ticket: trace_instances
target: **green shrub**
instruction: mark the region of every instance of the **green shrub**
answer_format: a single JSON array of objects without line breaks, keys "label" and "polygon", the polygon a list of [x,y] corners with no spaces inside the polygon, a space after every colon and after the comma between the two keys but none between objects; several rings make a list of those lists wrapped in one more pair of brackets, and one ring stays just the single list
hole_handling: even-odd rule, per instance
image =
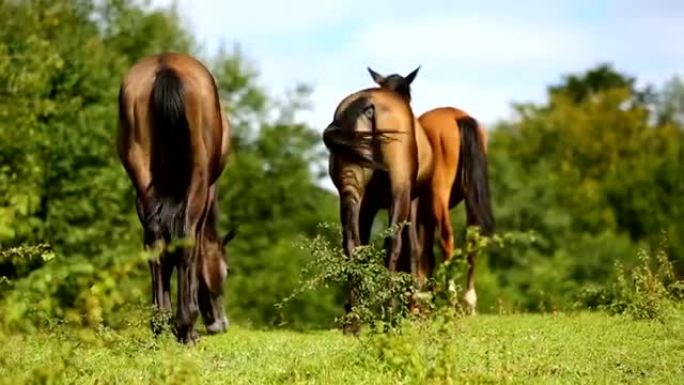
[{"label": "green shrub", "polygon": [[627,314],[636,319],[648,319],[663,320],[668,317],[675,302],[684,299],[684,281],[677,278],[673,265],[666,252],[665,241],[651,254],[646,249],[640,249],[636,252],[639,263],[628,274],[620,261],[614,261],[615,281],[605,286],[596,285],[585,287],[578,295],[577,307],[604,310],[614,314]]},{"label": "green shrub", "polygon": [[438,266],[434,276],[423,286],[429,291],[420,291],[422,284],[410,274],[401,272],[395,273],[389,272],[385,265],[385,251],[380,241],[398,229],[389,229],[379,234],[369,245],[357,247],[351,258],[347,258],[339,245],[339,236],[329,236],[330,233],[339,234],[340,230],[336,226],[322,225],[318,228],[322,231],[314,238],[303,242],[299,245],[310,254],[311,258],[302,272],[298,289],[276,306],[281,308],[303,293],[314,291],[331,286],[348,287],[353,282],[354,292],[358,302],[349,313],[338,318],[339,323],[357,322],[362,325],[370,326],[371,330],[396,330],[404,319],[409,318],[409,303],[412,301],[421,308],[429,310],[424,314],[445,311],[461,314],[465,311],[461,299],[464,292],[460,283],[465,281],[465,273],[467,266],[465,255],[472,253],[480,254],[494,247],[503,248],[513,244],[535,242],[535,234],[531,232],[496,234],[490,237],[483,236],[477,227],[468,228],[466,241],[463,248],[455,249],[455,258]]},{"label": "green shrub", "polygon": [[0,248],[0,281],[4,286],[0,291],[0,295],[12,285],[11,281],[18,278],[24,277],[34,270],[38,269],[55,256],[50,245],[40,243],[35,245],[22,245],[14,247],[4,248]]},{"label": "green shrub", "polygon": [[[416,283],[410,274],[399,272],[390,272],[385,266],[385,252],[378,241],[356,248],[351,258],[347,258],[341,248],[332,244],[340,245],[339,238],[325,236],[332,231],[340,233],[337,227],[324,224],[319,227],[323,232],[312,239],[300,243],[300,247],[308,252],[311,258],[302,271],[299,287],[289,296],[276,306],[281,308],[303,293],[331,286],[348,287],[352,286],[357,302],[350,312],[338,318],[337,323],[342,324],[353,322],[369,326],[373,329],[381,325],[384,329],[396,327],[408,314],[408,303]],[[383,239],[399,229],[387,229],[376,239]]]},{"label": "green shrub", "polygon": [[[461,283],[466,283],[466,274],[468,266],[466,255],[476,254],[476,261],[482,259],[486,254],[495,249],[500,252],[504,252],[514,245],[524,245],[536,242],[538,236],[533,232],[507,232],[490,236],[484,236],[480,234],[480,229],[476,226],[469,226],[466,231],[463,247],[454,249],[454,258],[449,261],[440,263],[435,270],[434,276],[429,281],[428,286],[433,293],[430,297],[420,296],[431,300],[433,309],[438,309],[444,307],[452,308],[461,312],[466,311],[461,300],[465,291]],[[476,276],[481,274],[476,272]]]},{"label": "green shrub", "polygon": [[145,263],[147,255],[136,255],[131,257],[113,257],[91,261],[84,258],[74,258],[64,259],[59,256],[54,257],[45,266],[32,272],[24,278],[13,282],[13,288],[5,294],[0,305],[0,323],[5,329],[29,331],[37,327],[60,323],[92,327],[103,325],[116,327],[124,325],[126,321],[127,309],[143,306],[149,296],[141,286],[142,278],[146,274]]}]

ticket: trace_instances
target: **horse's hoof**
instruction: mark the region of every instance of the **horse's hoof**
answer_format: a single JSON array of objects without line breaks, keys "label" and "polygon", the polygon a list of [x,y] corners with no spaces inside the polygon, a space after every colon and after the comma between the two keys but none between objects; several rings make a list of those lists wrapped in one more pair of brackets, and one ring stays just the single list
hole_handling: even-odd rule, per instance
[{"label": "horse's hoof", "polygon": [[206,326],[207,333],[211,335],[222,333],[226,331],[229,325],[228,319],[224,317],[220,319],[215,321],[211,324]]},{"label": "horse's hoof", "polygon": [[199,335],[197,331],[193,330],[186,333],[186,335],[182,338],[180,338],[180,341],[184,344],[188,346],[192,346],[196,344],[199,340]]},{"label": "horse's hoof", "polygon": [[178,341],[186,345],[193,346],[199,339],[199,335],[197,331],[193,329],[178,330],[176,327],[174,333]]},{"label": "horse's hoof", "polygon": [[348,322],[350,323],[346,323],[343,327],[343,333],[344,335],[348,335],[357,336],[360,332],[360,327],[358,323],[359,322]]},{"label": "horse's hoof", "polygon": [[475,315],[476,313],[477,296],[475,290],[473,289],[468,289],[464,296],[464,301],[466,304],[466,309],[468,314],[471,315]]}]

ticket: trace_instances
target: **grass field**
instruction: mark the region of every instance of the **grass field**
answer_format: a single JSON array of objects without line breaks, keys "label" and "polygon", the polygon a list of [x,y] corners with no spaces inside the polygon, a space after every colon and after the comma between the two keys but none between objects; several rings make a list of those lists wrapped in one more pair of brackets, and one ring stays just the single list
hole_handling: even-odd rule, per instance
[{"label": "grass field", "polygon": [[198,345],[187,348],[176,343],[168,336],[153,339],[143,324],[117,332],[105,330],[88,332],[59,327],[49,334],[17,335],[5,337],[0,349],[0,380],[7,383],[109,383],[132,384],[142,383],[253,384],[359,384],[566,383],[589,384],[618,383],[684,384],[684,311],[679,310],[668,322],[634,321],[627,317],[585,312],[571,314],[521,315],[481,315],[449,322],[418,322],[405,326],[398,334],[346,337],[336,330],[304,333],[280,330],[262,331],[232,327],[227,334],[202,338]]}]

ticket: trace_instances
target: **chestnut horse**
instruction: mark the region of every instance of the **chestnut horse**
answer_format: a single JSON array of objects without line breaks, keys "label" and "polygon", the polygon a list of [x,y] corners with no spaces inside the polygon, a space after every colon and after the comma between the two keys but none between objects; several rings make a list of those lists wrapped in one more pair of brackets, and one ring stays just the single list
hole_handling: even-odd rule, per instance
[{"label": "chestnut horse", "polygon": [[[412,198],[417,194],[417,189],[427,181],[432,169],[432,156],[430,146],[424,132],[417,124],[409,104],[398,93],[380,88],[372,88],[353,93],[342,100],[335,111],[333,121],[324,131],[323,140],[330,153],[329,160],[329,174],[340,195],[340,214],[343,230],[343,248],[346,255],[351,256],[356,246],[368,244],[373,220],[379,208],[389,208],[389,226],[393,227],[401,224],[409,219]],[[396,233],[389,238],[387,264],[390,271],[397,271],[402,245],[402,236]],[[408,226],[409,246],[412,250],[417,243],[414,226]],[[345,307],[348,312],[355,304],[353,281]],[[357,325],[345,325],[345,332],[356,331]]]},{"label": "chestnut horse", "polygon": [[[423,279],[432,275],[435,257],[432,248],[435,230],[439,226],[441,252],[445,261],[452,260],[454,249],[454,239],[449,210],[465,199],[466,206],[467,224],[480,226],[482,235],[490,235],[493,231],[494,225],[489,188],[486,148],[487,139],[485,130],[476,120],[463,111],[452,107],[444,107],[431,110],[421,115],[418,120],[428,138],[433,150],[434,165],[429,187],[419,197],[417,217],[412,219],[417,225],[420,252],[419,277]],[[384,77],[368,67],[369,74],[379,86],[396,92],[409,104],[411,100],[410,86],[417,74],[420,67],[405,77],[395,74]],[[468,262],[467,285],[464,299],[471,312],[475,311],[477,301],[474,272],[476,255],[471,253],[467,257]],[[407,251],[403,254],[415,255],[415,251]]]},{"label": "chestnut horse", "polygon": [[[190,344],[198,338],[193,326],[200,309],[209,333],[223,332],[227,327],[222,298],[223,286],[227,271],[223,246],[234,236],[231,231],[222,241],[217,232],[216,183],[227,161],[230,144],[229,139],[230,127],[223,112],[214,78],[204,65],[192,57],[183,54],[167,53],[143,58],[129,70],[122,83],[119,96],[119,123],[118,154],[136,191],[136,209],[144,231],[144,245],[149,248],[159,244],[164,248],[158,258],[149,262],[152,280],[153,304],[158,311],[171,311],[170,281],[173,268],[178,267],[178,288],[174,332],[179,340]],[[168,247],[173,241],[189,240],[190,246]]]}]

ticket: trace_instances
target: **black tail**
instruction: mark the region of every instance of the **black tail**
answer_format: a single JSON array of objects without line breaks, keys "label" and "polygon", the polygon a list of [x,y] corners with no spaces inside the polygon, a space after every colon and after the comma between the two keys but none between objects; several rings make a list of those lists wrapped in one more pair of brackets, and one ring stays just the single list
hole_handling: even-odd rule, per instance
[{"label": "black tail", "polygon": [[471,117],[463,117],[456,120],[461,134],[461,152],[459,164],[461,179],[465,195],[468,224],[480,226],[483,235],[491,235],[494,230],[494,223],[489,186],[488,165],[483,139],[479,132],[479,123]]},{"label": "black tail", "polygon": [[152,172],[151,201],[145,214],[147,226],[151,242],[162,239],[169,243],[172,239],[185,237],[186,232],[185,223],[186,195],[190,183],[192,166],[189,123],[186,115],[184,85],[178,74],[172,68],[162,67],[157,73],[153,86],[150,102],[150,122],[152,142],[152,153],[151,166]]}]

